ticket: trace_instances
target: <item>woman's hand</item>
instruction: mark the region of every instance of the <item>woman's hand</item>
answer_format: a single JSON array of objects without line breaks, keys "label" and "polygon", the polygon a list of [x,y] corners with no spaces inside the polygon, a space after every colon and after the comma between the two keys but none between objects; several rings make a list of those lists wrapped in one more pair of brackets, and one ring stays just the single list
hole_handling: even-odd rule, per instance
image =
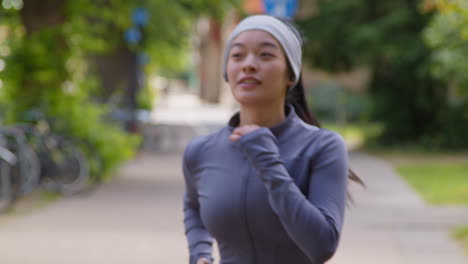
[{"label": "woman's hand", "polygon": [[260,128],[259,126],[255,125],[245,125],[234,129],[229,137],[230,140],[235,141],[239,139],[241,137],[247,134]]},{"label": "woman's hand", "polygon": [[203,258],[199,258],[196,263],[197,264],[211,264],[211,263],[207,258],[201,257]]}]

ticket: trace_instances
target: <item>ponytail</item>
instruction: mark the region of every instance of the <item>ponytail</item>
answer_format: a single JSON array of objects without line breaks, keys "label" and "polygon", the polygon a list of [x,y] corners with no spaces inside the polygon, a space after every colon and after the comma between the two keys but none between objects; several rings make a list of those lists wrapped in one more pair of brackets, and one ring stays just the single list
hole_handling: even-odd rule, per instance
[{"label": "ponytail", "polygon": [[[295,111],[300,118],[305,122],[311,125],[315,126],[320,127],[318,120],[309,108],[306,99],[304,85],[303,87],[302,75],[301,75],[296,85],[288,89],[286,99],[286,104],[289,104],[293,106]],[[362,180],[353,170],[349,169],[348,178],[353,181],[363,186],[366,186]],[[348,192],[348,196],[352,201],[352,198]]]},{"label": "ponytail", "polygon": [[321,127],[319,122],[315,115],[309,110],[306,99],[305,92],[303,85],[302,78],[301,74],[297,83],[293,88],[289,88],[286,98],[286,103],[293,106],[298,116],[305,122],[314,126]]},{"label": "ponytail", "polygon": [[[315,126],[320,127],[318,120],[314,114],[310,110],[307,103],[301,74],[295,86],[288,88],[285,103],[293,106],[295,111],[300,118],[305,122],[311,125]],[[280,17],[274,17],[277,19],[287,25],[302,44],[302,38],[300,33],[294,24],[290,20]],[[365,185],[361,178],[354,172],[349,168],[348,178],[352,181],[356,182],[365,187]],[[289,59],[287,59],[288,69],[289,76],[291,80],[295,79]],[[352,199],[348,191],[348,196],[352,201]]]}]

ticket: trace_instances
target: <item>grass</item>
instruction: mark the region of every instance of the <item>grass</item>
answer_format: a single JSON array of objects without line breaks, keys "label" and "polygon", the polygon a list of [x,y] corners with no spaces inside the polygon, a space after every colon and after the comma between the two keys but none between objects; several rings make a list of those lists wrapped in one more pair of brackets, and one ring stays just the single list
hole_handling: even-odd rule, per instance
[{"label": "grass", "polygon": [[[453,205],[468,206],[468,151],[447,151],[433,150],[429,152],[419,145],[396,146],[391,148],[374,146],[372,143],[366,142],[366,139],[372,139],[381,133],[382,127],[377,124],[353,124],[342,126],[335,123],[324,123],[323,127],[340,133],[353,148],[360,148],[372,155],[378,156],[389,161],[395,166],[397,171],[428,203],[438,205]],[[461,242],[468,255],[468,225],[456,228],[452,233],[455,238]]]},{"label": "grass", "polygon": [[464,250],[468,255],[468,226],[463,226],[454,230],[453,235],[454,237],[460,241],[461,241],[464,246]]},{"label": "grass", "polygon": [[13,215],[24,215],[29,213],[40,208],[43,208],[55,201],[56,201],[62,197],[62,195],[52,192],[40,191],[36,191],[24,197],[22,197],[10,208],[6,214]]},{"label": "grass", "polygon": [[450,162],[438,163],[435,162],[431,163],[420,163],[400,165],[396,168],[398,172],[413,188],[419,192],[428,203],[439,205],[468,205],[468,164],[448,163]]},{"label": "grass", "polygon": [[47,204],[51,202],[55,201],[61,198],[62,196],[61,194],[54,192],[48,192],[44,191],[41,196],[42,202],[42,204],[46,205]]}]

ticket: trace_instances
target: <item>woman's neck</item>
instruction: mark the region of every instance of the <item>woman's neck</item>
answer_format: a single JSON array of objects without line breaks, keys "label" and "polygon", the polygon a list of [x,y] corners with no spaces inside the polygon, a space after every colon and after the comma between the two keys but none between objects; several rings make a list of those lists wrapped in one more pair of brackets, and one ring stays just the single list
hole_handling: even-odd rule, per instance
[{"label": "woman's neck", "polygon": [[285,113],[284,106],[275,104],[274,105],[256,106],[242,106],[241,104],[240,111],[240,126],[247,125],[251,125],[253,124],[264,127],[271,127],[280,123],[285,119]]}]

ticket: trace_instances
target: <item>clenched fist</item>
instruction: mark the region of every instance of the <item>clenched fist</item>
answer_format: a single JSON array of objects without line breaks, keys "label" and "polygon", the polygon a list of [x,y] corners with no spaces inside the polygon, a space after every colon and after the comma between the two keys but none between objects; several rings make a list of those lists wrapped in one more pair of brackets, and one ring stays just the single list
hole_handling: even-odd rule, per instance
[{"label": "clenched fist", "polygon": [[245,125],[234,129],[229,137],[230,140],[235,141],[239,139],[241,137],[247,134],[260,128],[259,126],[255,125]]}]

